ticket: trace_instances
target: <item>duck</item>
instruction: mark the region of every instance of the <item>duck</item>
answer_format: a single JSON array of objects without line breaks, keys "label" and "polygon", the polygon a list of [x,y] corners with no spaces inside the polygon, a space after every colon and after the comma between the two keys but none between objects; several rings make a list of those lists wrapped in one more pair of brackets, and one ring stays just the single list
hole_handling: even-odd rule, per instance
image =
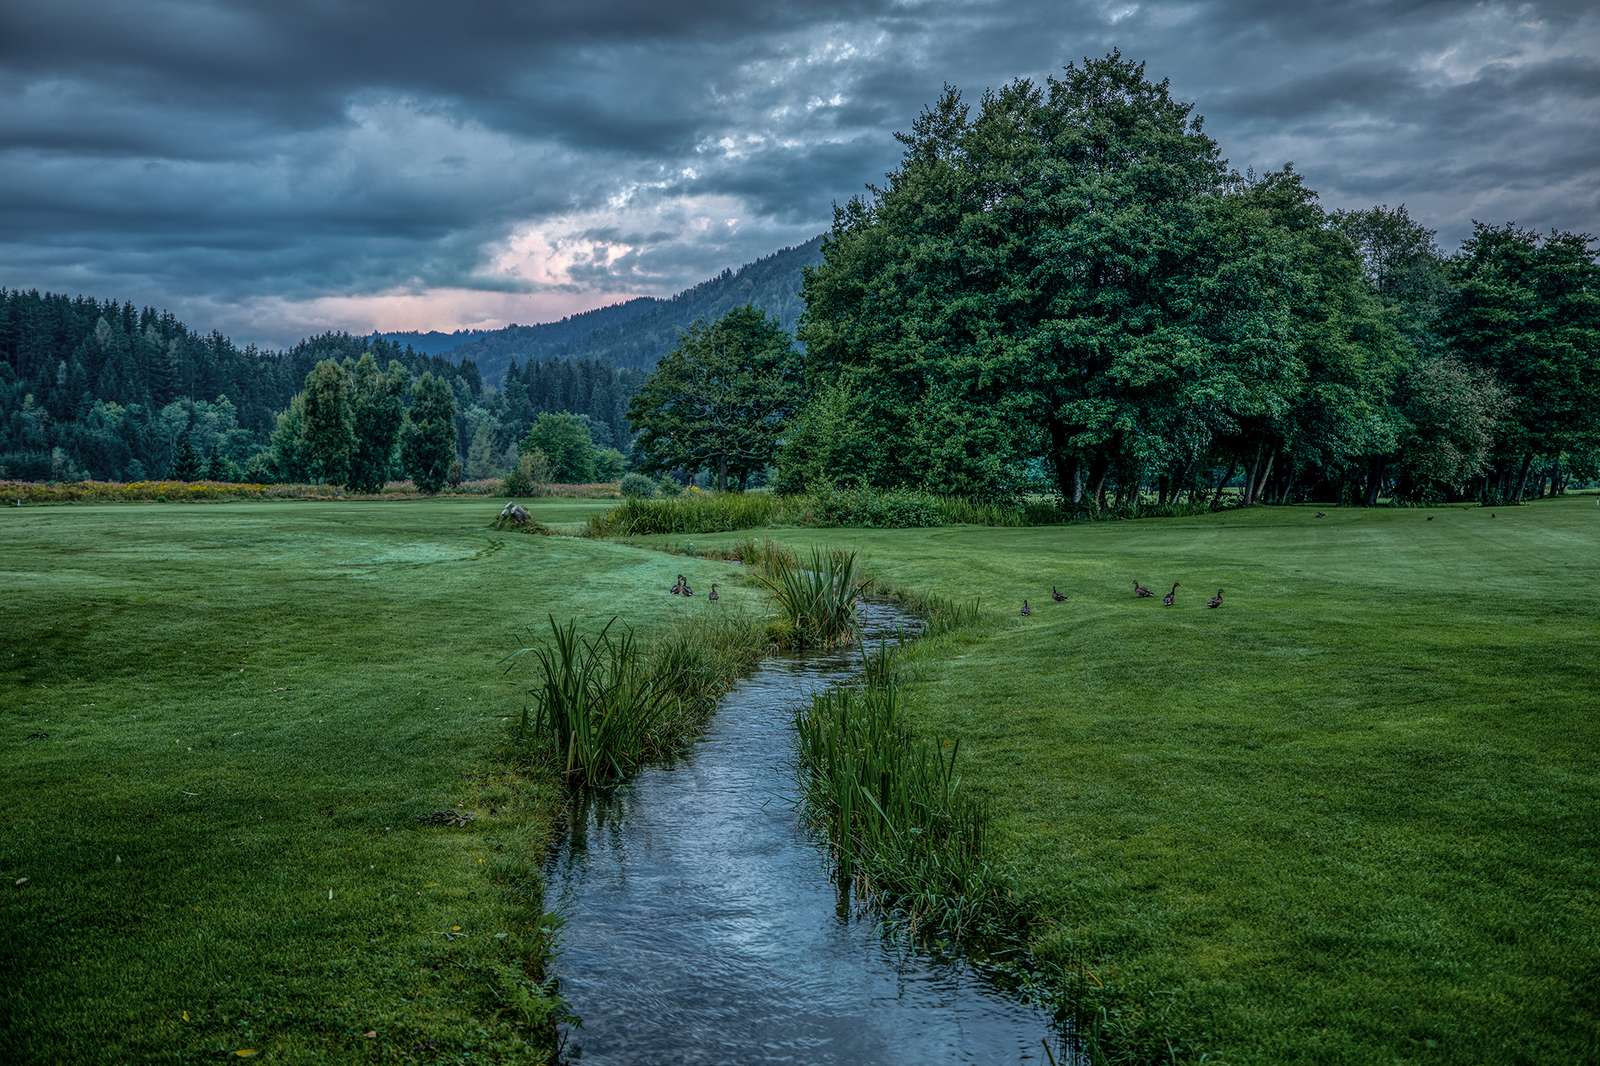
[{"label": "duck", "polygon": [[1051,592],[1051,596],[1053,601],[1058,603],[1066,601],[1066,595],[1059,592],[1057,588],[1053,584]]},{"label": "duck", "polygon": [[1322,519],[1326,517],[1326,513],[1319,511],[1315,513],[1315,518]]},{"label": "duck", "polygon": [[1023,617],[1031,616],[1032,612],[1032,609],[1027,599],[1024,599],[1022,606],[1019,613]]},{"label": "duck", "polygon": [[708,602],[713,603],[718,603],[720,599],[717,582],[713,584],[708,595]]},{"label": "duck", "polygon": [[1215,596],[1211,598],[1207,601],[1207,607],[1213,609],[1219,608],[1223,602],[1223,589],[1219,588]]},{"label": "duck", "polygon": [[1141,585],[1135,578],[1133,584],[1136,597],[1141,598],[1148,598],[1154,595],[1152,591]]},{"label": "duck", "polygon": [[1175,597],[1176,591],[1179,586],[1180,582],[1174,582],[1171,591],[1162,598],[1162,602],[1164,606],[1170,607],[1175,604]]},{"label": "duck", "polygon": [[1434,520],[1434,516],[1427,516],[1426,521],[1430,522]]},{"label": "duck", "polygon": [[681,595],[685,594],[686,585],[684,575],[678,574],[676,582],[670,591],[674,595]]},{"label": "duck", "polygon": [[682,586],[682,590],[681,594],[687,597],[691,597],[695,594],[692,589],[685,580]]}]

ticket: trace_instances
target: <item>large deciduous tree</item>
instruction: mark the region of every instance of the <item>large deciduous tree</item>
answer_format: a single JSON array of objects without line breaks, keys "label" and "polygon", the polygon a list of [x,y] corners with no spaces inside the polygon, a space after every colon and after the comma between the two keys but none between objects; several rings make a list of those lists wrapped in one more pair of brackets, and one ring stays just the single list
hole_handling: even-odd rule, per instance
[{"label": "large deciduous tree", "polygon": [[750,477],[773,461],[784,425],[793,416],[800,397],[800,362],[791,338],[776,321],[752,306],[733,309],[715,323],[694,323],[635,396],[627,414],[638,435],[636,447],[646,470],[709,470],[720,489],[735,481],[742,489]]},{"label": "large deciduous tree", "polygon": [[1563,451],[1584,452],[1600,440],[1600,270],[1589,237],[1557,231],[1544,237],[1512,225],[1495,227],[1479,224],[1449,265],[1452,289],[1441,317],[1441,334],[1462,362],[1490,373],[1506,394],[1506,408],[1496,436],[1492,473],[1483,484],[1484,499],[1521,500],[1535,458],[1557,458]]},{"label": "large deciduous tree", "polygon": [[838,210],[824,248],[825,262],[808,274],[802,335],[812,380],[850,377],[858,407],[885,443],[861,475],[877,483],[913,482],[944,491],[987,494],[1012,490],[1028,457],[1044,454],[1065,497],[1075,498],[1114,469],[1126,485],[1140,464],[1176,462],[1195,450],[1196,426],[1179,405],[1217,356],[1196,289],[1218,269],[1204,248],[1228,174],[1216,147],[1189,106],[1172,98],[1166,83],[1147,80],[1143,66],[1114,53],[1067,68],[1041,85],[1023,79],[984,95],[975,115],[951,88],[901,136],[905,157],[884,186]]}]

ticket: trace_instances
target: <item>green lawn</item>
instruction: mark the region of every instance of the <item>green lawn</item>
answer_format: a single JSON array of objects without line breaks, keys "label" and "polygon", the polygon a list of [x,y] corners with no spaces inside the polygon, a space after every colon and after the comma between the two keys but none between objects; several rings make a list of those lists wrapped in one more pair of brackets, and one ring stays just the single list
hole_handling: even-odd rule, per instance
[{"label": "green lawn", "polygon": [[[536,972],[543,950],[540,872],[554,793],[548,782],[509,779],[498,756],[522,697],[497,664],[525,626],[575,614],[598,623],[619,612],[647,633],[705,604],[664,595],[684,561],[613,544],[489,531],[500,501],[478,498],[393,502],[68,506],[0,509],[0,1002],[0,1061],[205,1061],[250,1048],[275,1061],[541,1059]],[[605,503],[550,499],[533,507],[541,520],[572,525]],[[417,817],[461,804],[479,815],[466,829],[420,824]],[[694,563],[699,585],[724,565]],[[724,585],[735,602],[756,594]]]},{"label": "green lawn", "polygon": [[[1231,1063],[1600,1062],[1600,644],[1600,510],[1591,496],[1515,508],[1354,511],[1283,507],[1207,517],[1051,528],[878,531],[771,530],[784,543],[859,547],[877,576],[926,592],[983,599],[991,624],[973,634],[925,642],[912,657],[911,717],[928,730],[960,738],[965,778],[996,801],[998,851],[1047,923],[1036,944],[1047,957],[1085,962],[1122,1023]],[[1175,609],[1131,595],[1134,577],[1158,592],[1183,581]],[[707,546],[749,534],[661,539]],[[1228,591],[1221,611],[1203,605],[1219,585]],[[1052,582],[1071,596],[1062,606],[1048,599]],[[1025,595],[1037,613],[1016,616]]]}]

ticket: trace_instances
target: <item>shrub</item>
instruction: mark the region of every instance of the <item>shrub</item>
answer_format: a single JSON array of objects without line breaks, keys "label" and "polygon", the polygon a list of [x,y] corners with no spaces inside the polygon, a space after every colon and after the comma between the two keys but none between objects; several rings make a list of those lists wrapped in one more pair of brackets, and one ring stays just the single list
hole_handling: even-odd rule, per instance
[{"label": "shrub", "polygon": [[544,453],[536,449],[531,449],[520,454],[515,465],[503,481],[503,494],[508,497],[525,497],[543,495],[551,478],[551,466]]},{"label": "shrub", "polygon": [[649,499],[655,496],[657,486],[656,482],[648,476],[637,473],[630,473],[622,477],[620,484],[620,492],[624,498],[633,499]]},{"label": "shrub", "polygon": [[601,482],[612,481],[622,478],[627,468],[627,460],[621,451],[614,448],[603,448],[595,450],[594,459],[594,480]]}]

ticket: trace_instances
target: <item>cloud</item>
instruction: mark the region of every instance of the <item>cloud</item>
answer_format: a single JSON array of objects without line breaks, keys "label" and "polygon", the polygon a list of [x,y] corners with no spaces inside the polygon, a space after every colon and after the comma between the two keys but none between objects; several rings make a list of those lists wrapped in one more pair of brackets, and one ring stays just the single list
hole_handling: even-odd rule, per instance
[{"label": "cloud", "polygon": [[1016,76],[1042,77],[1070,60],[1119,46],[1194,102],[1234,165],[1268,168],[1292,159],[1330,207],[1405,202],[1451,246],[1477,219],[1600,231],[1600,18],[1587,3],[1472,4],[1445,2],[1314,4],[1057,0],[839,0],[789,5],[641,0],[556,0],[517,5],[451,5],[405,0],[374,9],[354,2],[57,0],[0,7],[0,284],[79,291],[158,304],[248,341],[282,344],[318,328],[443,328],[536,320],[639,294],[666,294],[822,230],[834,204],[879,178],[899,157],[893,136],[950,81],[971,95]]}]

